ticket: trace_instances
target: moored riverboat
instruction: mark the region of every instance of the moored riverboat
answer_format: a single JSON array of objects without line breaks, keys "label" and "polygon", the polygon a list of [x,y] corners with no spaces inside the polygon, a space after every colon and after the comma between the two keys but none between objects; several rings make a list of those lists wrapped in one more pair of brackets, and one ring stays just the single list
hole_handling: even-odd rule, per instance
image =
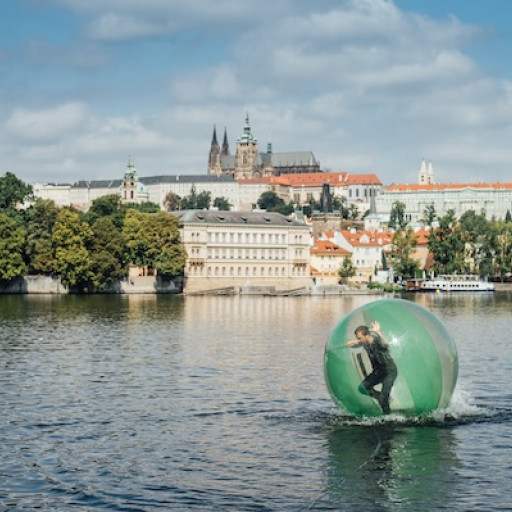
[{"label": "moored riverboat", "polygon": [[455,274],[453,275],[441,275],[419,282],[415,290],[423,292],[493,292],[495,288],[492,282],[485,281],[474,275],[467,275]]}]

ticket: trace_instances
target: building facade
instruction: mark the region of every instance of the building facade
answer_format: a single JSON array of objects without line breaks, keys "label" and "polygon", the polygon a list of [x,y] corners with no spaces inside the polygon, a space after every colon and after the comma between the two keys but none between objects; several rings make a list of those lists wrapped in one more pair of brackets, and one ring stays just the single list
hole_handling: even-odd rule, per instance
[{"label": "building facade", "polygon": [[320,172],[320,165],[311,151],[298,151],[286,153],[273,153],[271,143],[267,144],[267,152],[260,152],[257,139],[252,134],[248,115],[246,115],[242,136],[237,138],[235,154],[231,155],[227,137],[227,133],[225,129],[222,147],[218,144],[216,129],[214,125],[208,161],[208,167],[207,171],[209,175],[224,176],[230,176],[237,180],[250,179],[275,176],[286,174]]},{"label": "building facade", "polygon": [[257,286],[273,286],[277,290],[287,290],[310,286],[311,280],[309,265],[310,229],[305,223],[286,217],[278,213],[188,210],[174,213],[179,219],[182,240],[188,255],[185,271],[185,292],[204,291],[228,287]]},{"label": "building facade", "polygon": [[339,272],[343,264],[345,258],[351,258],[351,253],[347,250],[337,245],[329,240],[322,240],[316,239],[310,250],[311,263],[311,275],[315,284],[322,285],[335,285],[340,283],[341,278]]},{"label": "building facade", "polygon": [[353,229],[338,231],[332,234],[329,239],[340,247],[351,253],[352,263],[356,270],[356,275],[348,281],[351,283],[359,285],[374,281],[377,272],[383,268],[383,255],[389,255],[392,245],[393,233],[381,231],[367,231],[363,230],[359,231]]},{"label": "building facade", "polygon": [[399,201],[405,205],[404,218],[411,223],[420,223],[427,207],[433,206],[438,217],[444,216],[449,210],[453,210],[457,219],[467,211],[472,210],[478,214],[483,213],[488,220],[493,218],[504,219],[508,210],[512,213],[512,183],[464,183],[459,184],[394,185],[382,189],[382,193],[376,197],[376,205],[378,214],[388,220],[394,204]]}]

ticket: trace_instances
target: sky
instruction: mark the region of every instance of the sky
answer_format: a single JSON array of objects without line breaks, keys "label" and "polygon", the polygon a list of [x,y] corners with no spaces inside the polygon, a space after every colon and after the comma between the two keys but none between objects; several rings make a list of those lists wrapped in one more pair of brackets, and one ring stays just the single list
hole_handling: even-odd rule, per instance
[{"label": "sky", "polygon": [[375,173],[384,184],[417,182],[421,161],[431,162],[437,183],[512,182],[512,0],[250,0],[5,0],[0,3],[0,176],[9,171],[28,183],[71,183],[78,180],[121,178],[130,158],[139,176],[205,174],[214,125],[221,142],[225,128],[233,154],[247,113],[261,152],[271,141],[274,152],[312,151],[326,172]]}]

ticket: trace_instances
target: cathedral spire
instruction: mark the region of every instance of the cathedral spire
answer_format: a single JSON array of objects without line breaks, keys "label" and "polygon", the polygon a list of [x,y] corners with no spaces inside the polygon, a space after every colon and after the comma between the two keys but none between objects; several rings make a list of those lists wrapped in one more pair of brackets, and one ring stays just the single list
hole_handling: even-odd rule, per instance
[{"label": "cathedral spire", "polygon": [[208,174],[212,174],[219,175],[222,170],[220,158],[220,147],[217,140],[216,126],[214,125],[211,145],[208,162]]},{"label": "cathedral spire", "polygon": [[224,132],[224,136],[221,154],[224,156],[229,155],[230,155],[229,146],[227,135],[227,130],[225,126]]},{"label": "cathedral spire", "polygon": [[237,142],[241,143],[250,144],[256,144],[258,140],[254,138],[251,132],[249,117],[248,113],[246,113],[245,122],[243,130],[243,135],[237,139]]},{"label": "cathedral spire", "polygon": [[214,123],[212,139],[211,145],[214,146],[218,146],[216,130],[216,126]]}]

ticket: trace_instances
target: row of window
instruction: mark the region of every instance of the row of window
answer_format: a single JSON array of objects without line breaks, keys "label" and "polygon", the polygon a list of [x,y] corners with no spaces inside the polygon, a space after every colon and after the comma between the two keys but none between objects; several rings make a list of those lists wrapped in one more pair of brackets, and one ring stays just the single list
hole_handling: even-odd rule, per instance
[{"label": "row of window", "polygon": [[[246,260],[255,259],[264,260],[268,259],[283,260],[288,259],[287,249],[235,249],[213,248],[208,248],[207,253],[207,259],[227,259]],[[189,248],[189,257],[194,258],[201,258],[202,250],[198,247]],[[295,249],[293,258],[298,259],[307,259],[304,255],[305,251],[301,249]]]},{"label": "row of window", "polygon": [[[268,267],[257,267],[211,266],[192,266],[189,270],[189,275],[194,276],[208,276],[221,277],[226,276],[235,277],[286,277],[288,267],[284,266]],[[304,266],[290,267],[290,273],[292,277],[303,276],[307,276],[307,267]]]},{"label": "row of window", "polygon": [[[207,235],[209,243],[244,243],[277,244],[287,244],[287,233],[270,233],[228,232],[222,231],[224,232],[208,232]],[[307,242],[303,235],[289,235],[295,244],[300,244]],[[192,243],[193,242],[200,242],[201,232],[190,233]]]}]

